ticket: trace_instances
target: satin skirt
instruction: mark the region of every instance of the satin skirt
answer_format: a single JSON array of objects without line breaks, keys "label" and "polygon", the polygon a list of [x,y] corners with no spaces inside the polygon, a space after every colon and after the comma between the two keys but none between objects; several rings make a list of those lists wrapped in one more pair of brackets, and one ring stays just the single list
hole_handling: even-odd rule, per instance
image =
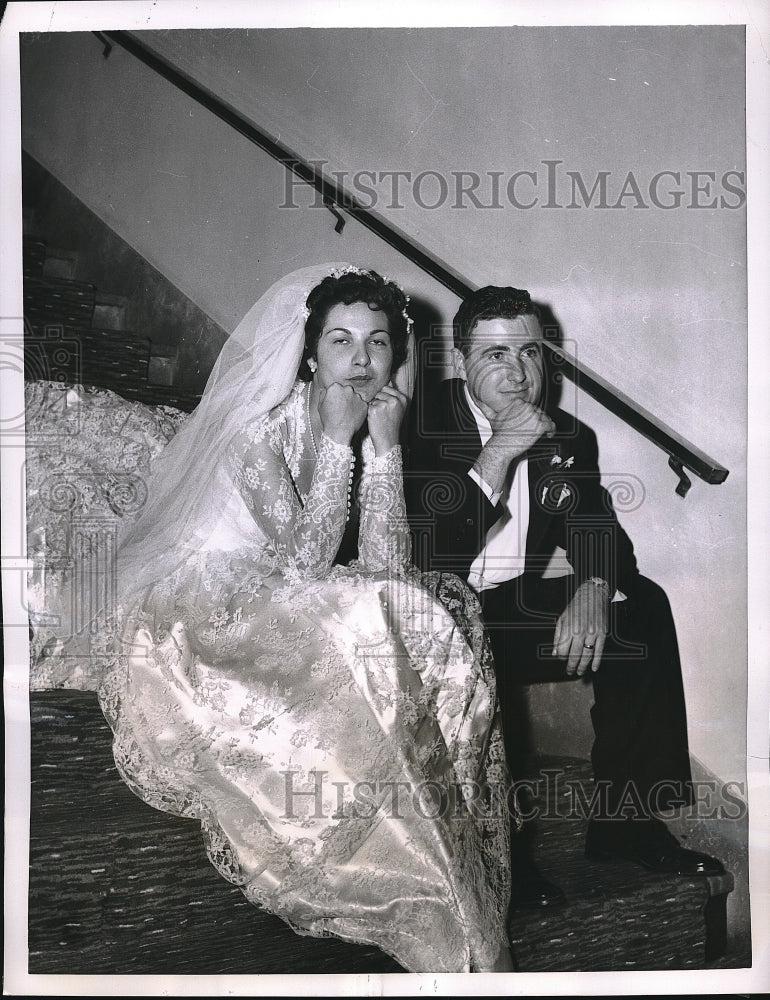
[{"label": "satin skirt", "polygon": [[338,567],[323,581],[288,581],[278,574],[262,575],[246,559],[210,555],[159,583],[122,611],[120,650],[98,694],[114,733],[114,754],[121,776],[138,796],[154,807],[200,820],[209,859],[250,901],[286,920],[297,932],[376,945],[411,972],[453,972],[489,970],[506,942],[505,923],[510,885],[508,778],[495,700],[494,673],[474,595],[455,577],[435,574],[407,579],[362,573],[355,567]]}]

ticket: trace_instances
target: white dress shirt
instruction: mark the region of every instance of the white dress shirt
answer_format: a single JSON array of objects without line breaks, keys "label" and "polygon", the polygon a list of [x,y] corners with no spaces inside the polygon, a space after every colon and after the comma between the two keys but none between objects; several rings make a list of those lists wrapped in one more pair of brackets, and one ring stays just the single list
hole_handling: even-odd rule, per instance
[{"label": "white dress shirt", "polygon": [[[468,473],[494,506],[504,497],[504,511],[499,519],[488,529],[484,546],[471,565],[467,582],[478,592],[495,587],[524,573],[530,506],[528,475],[528,460],[525,456],[516,463],[512,478],[508,475],[501,491],[496,492],[471,468]],[[464,391],[471,412],[476,422],[483,446],[492,436],[491,424],[471,398],[466,385]],[[573,572],[563,548],[559,546],[543,576],[547,577],[568,575]],[[617,589],[611,599],[613,603],[627,599],[624,593]]]},{"label": "white dress shirt", "polygon": [[[512,477],[508,475],[501,491],[493,492],[490,486],[471,468],[468,474],[485,494],[494,506],[502,499],[504,508],[500,518],[487,531],[485,545],[472,563],[467,582],[478,592],[495,587],[522,574],[524,570],[529,514],[528,458],[524,456],[516,463]],[[476,422],[483,446],[492,438],[492,428],[486,417],[474,402],[465,385],[464,390],[467,402]]]}]

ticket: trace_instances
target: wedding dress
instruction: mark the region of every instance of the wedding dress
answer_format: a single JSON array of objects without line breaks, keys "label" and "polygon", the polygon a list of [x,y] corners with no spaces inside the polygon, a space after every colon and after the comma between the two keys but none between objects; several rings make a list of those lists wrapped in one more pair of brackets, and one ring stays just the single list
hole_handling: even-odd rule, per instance
[{"label": "wedding dress", "polygon": [[[249,330],[247,351],[241,325],[236,378],[224,351],[201,406],[161,457],[150,487],[149,515],[128,529],[118,554],[120,647],[98,693],[113,733],[117,770],[132,790],[153,807],[200,820],[209,859],[249,900],[286,920],[297,932],[376,945],[410,971],[453,972],[490,969],[506,941],[505,924],[509,885],[505,762],[495,709],[494,674],[475,599],[455,576],[420,576],[410,565],[399,447],[377,458],[368,438],[362,443],[360,482],[353,494],[354,451],[322,435],[315,456],[306,454],[306,384],[293,381],[306,292],[330,267],[301,272],[273,288],[244,322]],[[334,564],[351,510],[358,515],[358,557],[347,566]],[[317,461],[308,492],[298,489],[302,462]],[[278,369],[255,358],[291,362]]]}]

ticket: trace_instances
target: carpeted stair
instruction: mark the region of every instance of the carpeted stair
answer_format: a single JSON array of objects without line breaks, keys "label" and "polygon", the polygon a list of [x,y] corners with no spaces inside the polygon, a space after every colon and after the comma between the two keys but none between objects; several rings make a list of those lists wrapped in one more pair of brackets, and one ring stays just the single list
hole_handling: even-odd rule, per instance
[{"label": "carpeted stair", "polygon": [[72,277],[76,257],[64,251],[52,251],[42,238],[27,234],[24,238],[25,379],[91,384],[113,390],[125,398],[152,404],[165,404],[189,413],[199,402],[200,394],[171,384],[165,370],[168,359],[157,353],[151,338],[125,329],[126,301],[124,297],[103,292],[89,282],[79,281]]},{"label": "carpeted stair", "polygon": [[725,953],[726,945],[726,900],[734,885],[733,875],[685,878],[649,872],[630,862],[590,863],[583,857],[587,822],[573,790],[579,786],[589,802],[593,783],[589,761],[558,757],[539,757],[531,763],[526,776],[536,792],[528,806],[537,810],[536,831],[533,839],[537,866],[566,892],[567,905],[542,909],[514,911],[508,929],[521,972],[692,969],[706,968]]},{"label": "carpeted stair", "polygon": [[[31,694],[31,817],[29,907],[29,973],[114,974],[386,973],[404,971],[375,948],[297,935],[279,919],[248,904],[238,889],[227,884],[207,861],[198,824],[159,812],[137,800],[120,779],[112,761],[110,732],[93,694],[71,691],[45,691]],[[540,818],[537,829],[536,854],[539,866],[566,890],[567,905],[545,911],[515,911],[509,927],[520,972],[704,968],[717,963],[725,948],[725,902],[733,878],[685,879],[652,875],[633,865],[588,865],[583,858],[583,820]],[[590,795],[590,768],[586,761],[541,758],[533,762],[532,775],[560,769],[565,781],[582,783]],[[550,782],[550,814],[557,813],[558,784]]]},{"label": "carpeted stair", "polygon": [[51,691],[31,694],[31,821],[29,879],[29,974],[137,974],[378,973],[402,971],[400,966],[375,948],[352,945],[336,940],[297,936],[282,920],[257,909],[215,871],[205,854],[199,823],[158,812],[135,797],[116,773],[111,750],[111,734],[93,694],[70,691]]}]

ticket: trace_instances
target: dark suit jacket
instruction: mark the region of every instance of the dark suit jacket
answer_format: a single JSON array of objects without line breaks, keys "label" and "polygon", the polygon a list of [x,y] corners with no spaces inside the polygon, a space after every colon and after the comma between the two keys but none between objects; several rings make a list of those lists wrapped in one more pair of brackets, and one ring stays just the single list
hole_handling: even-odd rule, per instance
[{"label": "dark suit jacket", "polygon": [[[468,474],[482,446],[477,427],[467,402],[462,379],[443,381],[434,395],[415,394],[410,412],[405,479],[408,512],[413,532],[415,560],[421,569],[448,570],[466,579],[473,560],[483,546],[487,531],[502,515],[504,501],[494,507]],[[637,573],[632,544],[619,524],[608,492],[600,484],[597,443],[594,433],[566,412],[556,410],[549,412],[557,427],[555,437],[541,440],[528,451],[530,507],[525,564],[527,574],[543,574],[557,545],[564,547],[578,583],[595,575],[608,581],[611,588],[630,593]]]}]

